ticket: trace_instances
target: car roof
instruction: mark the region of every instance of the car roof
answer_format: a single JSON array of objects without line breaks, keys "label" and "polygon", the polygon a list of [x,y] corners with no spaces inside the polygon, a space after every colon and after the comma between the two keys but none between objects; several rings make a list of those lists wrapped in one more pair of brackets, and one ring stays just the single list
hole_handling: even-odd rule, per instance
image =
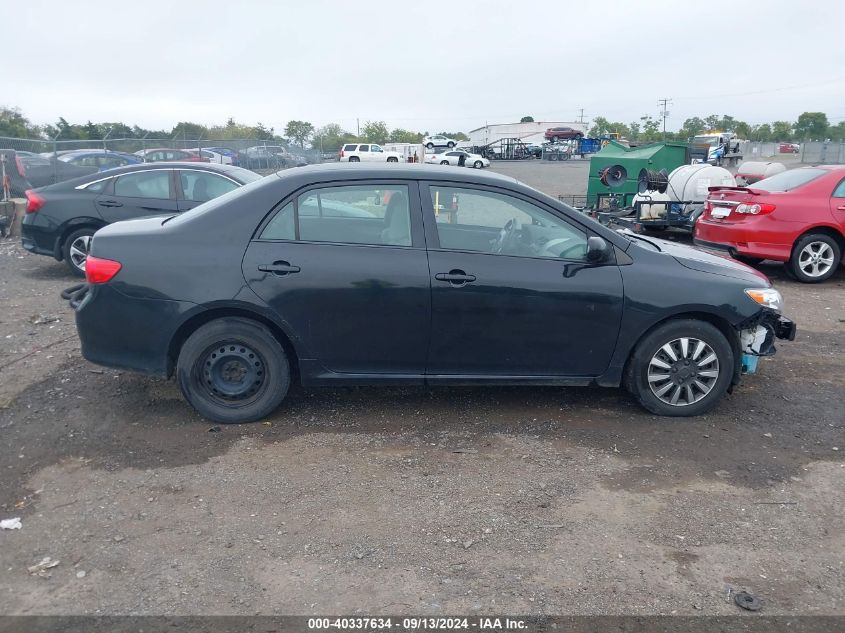
[{"label": "car roof", "polygon": [[340,179],[375,179],[379,178],[418,179],[461,182],[479,184],[499,185],[519,183],[518,179],[493,172],[482,172],[478,170],[457,169],[453,170],[425,163],[371,164],[337,162],[304,166],[277,172],[277,176],[281,178],[300,176],[306,174],[315,174],[329,178],[336,177]]},{"label": "car roof", "polygon": [[146,162],[123,166],[48,185],[38,189],[54,189],[58,190],[71,189],[79,185],[96,180],[101,180],[124,174],[150,170],[173,169],[185,169],[215,172],[232,176],[246,170],[236,166],[218,163],[209,163],[182,161],[164,161],[160,162]]}]

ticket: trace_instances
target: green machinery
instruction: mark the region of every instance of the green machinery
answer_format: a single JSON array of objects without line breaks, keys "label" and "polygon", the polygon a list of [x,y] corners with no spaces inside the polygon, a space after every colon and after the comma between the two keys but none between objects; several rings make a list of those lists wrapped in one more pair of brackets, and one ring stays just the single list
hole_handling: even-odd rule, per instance
[{"label": "green machinery", "polygon": [[610,139],[604,147],[591,158],[587,192],[587,206],[599,209],[608,208],[619,208],[631,206],[633,197],[638,193],[638,177],[643,169],[657,172],[663,170],[668,174],[677,167],[690,163],[690,148],[688,144],[679,142],[659,142],[632,148]]}]

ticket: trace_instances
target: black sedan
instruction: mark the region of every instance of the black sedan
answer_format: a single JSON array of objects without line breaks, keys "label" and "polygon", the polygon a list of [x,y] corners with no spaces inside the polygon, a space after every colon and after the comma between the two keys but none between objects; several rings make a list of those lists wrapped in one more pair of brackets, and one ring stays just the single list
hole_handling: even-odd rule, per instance
[{"label": "black sedan", "polygon": [[22,245],[29,251],[65,261],[75,275],[84,276],[89,243],[97,230],[113,222],[147,216],[185,211],[261,177],[253,172],[237,167],[199,163],[170,163],[166,164],[138,164],[97,173],[26,192],[27,205],[22,227]]},{"label": "black sedan", "polygon": [[572,209],[510,178],[474,171],[419,165],[375,166],[336,164],[289,170],[248,185],[178,217],[145,219],[110,225],[95,234],[86,269],[88,284],[71,296],[84,357],[98,364],[176,378],[186,399],[205,417],[220,422],[246,422],[265,417],[281,403],[294,376],[305,385],[624,385],[646,409],[661,415],[695,415],[709,410],[740,378],[743,358],[771,354],[775,337],[793,339],[796,326],[781,315],[782,299],[763,275],[740,263],[669,242],[611,231]]}]

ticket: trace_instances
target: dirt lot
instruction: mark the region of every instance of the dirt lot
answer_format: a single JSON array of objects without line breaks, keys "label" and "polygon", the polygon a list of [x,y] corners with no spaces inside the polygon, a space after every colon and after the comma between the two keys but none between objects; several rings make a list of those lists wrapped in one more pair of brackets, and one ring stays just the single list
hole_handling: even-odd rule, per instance
[{"label": "dirt lot", "polygon": [[[22,530],[0,530],[0,612],[6,614],[379,613],[650,614],[736,614],[727,591],[748,590],[763,599],[763,614],[845,614],[845,451],[842,354],[845,343],[845,271],[819,287],[788,282],[777,265],[762,266],[786,297],[787,313],[799,323],[798,340],[785,344],[710,415],[686,420],[661,419],[642,412],[622,391],[591,389],[507,388],[295,390],[280,410],[263,424],[217,428],[194,415],[173,383],[95,367],[81,359],[71,313],[57,293],[74,282],[61,264],[23,252],[15,242],[0,241],[0,473],[0,518],[22,517]],[[554,194],[583,192],[584,165],[519,164],[496,167]],[[45,578],[26,572],[46,555],[61,562]]]}]

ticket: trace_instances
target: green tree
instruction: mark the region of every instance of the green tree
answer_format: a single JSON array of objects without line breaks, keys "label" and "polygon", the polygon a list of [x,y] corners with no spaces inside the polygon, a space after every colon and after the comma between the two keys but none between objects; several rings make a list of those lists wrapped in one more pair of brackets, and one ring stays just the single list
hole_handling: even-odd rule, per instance
[{"label": "green tree", "polygon": [[707,127],[707,123],[702,119],[698,117],[692,117],[685,120],[682,128],[678,133],[678,137],[684,139],[688,139],[693,137],[704,131]]},{"label": "green tree", "polygon": [[203,138],[208,138],[208,128],[200,123],[184,122],[178,122],[169,135],[177,140],[195,140]]},{"label": "green tree", "polygon": [[609,122],[605,117],[598,116],[593,119],[593,125],[589,131],[589,136],[593,138],[597,138],[610,133],[618,133],[623,138],[630,139],[632,134],[631,128],[623,123],[619,122]]},{"label": "green tree", "polygon": [[535,122],[534,118],[531,116],[523,116],[520,121],[520,123],[524,123]]},{"label": "green tree", "polygon": [[367,121],[362,128],[362,140],[372,143],[386,143],[389,136],[389,129],[384,121]]},{"label": "green tree", "polygon": [[790,122],[782,121],[776,121],[771,124],[772,133],[771,131],[771,141],[789,141],[793,139],[793,126]]},{"label": "green tree", "polygon": [[37,138],[41,136],[41,128],[31,123],[21,112],[19,108],[13,107],[0,107],[0,136],[23,138]]},{"label": "green tree", "polygon": [[733,131],[736,133],[739,138],[747,140],[751,139],[752,133],[752,126],[745,122],[740,121],[736,123]]},{"label": "green tree", "polygon": [[447,137],[447,138],[451,138],[460,141],[465,141],[470,140],[468,136],[462,132],[442,132],[438,133]]},{"label": "green tree", "polygon": [[795,138],[803,140],[823,140],[826,138],[829,125],[827,117],[823,112],[804,112],[799,116],[794,128]]},{"label": "green tree", "polygon": [[316,146],[321,147],[323,151],[332,151],[339,150],[344,144],[354,142],[358,139],[353,134],[345,130],[339,125],[335,123],[330,123],[314,131],[312,144]]},{"label": "green tree", "polygon": [[422,143],[423,134],[419,132],[415,132],[398,128],[391,130],[388,137],[388,142],[401,143]]},{"label": "green tree", "polygon": [[831,126],[829,127],[827,135],[831,140],[841,142],[845,141],[845,121],[841,121],[835,126]]},{"label": "green tree", "polygon": [[773,136],[771,124],[765,123],[755,127],[753,131],[752,138],[751,140],[766,142],[771,141]]},{"label": "green tree", "polygon": [[297,143],[300,147],[304,147],[305,143],[311,138],[314,132],[314,126],[310,122],[294,120],[288,122],[283,133]]}]

